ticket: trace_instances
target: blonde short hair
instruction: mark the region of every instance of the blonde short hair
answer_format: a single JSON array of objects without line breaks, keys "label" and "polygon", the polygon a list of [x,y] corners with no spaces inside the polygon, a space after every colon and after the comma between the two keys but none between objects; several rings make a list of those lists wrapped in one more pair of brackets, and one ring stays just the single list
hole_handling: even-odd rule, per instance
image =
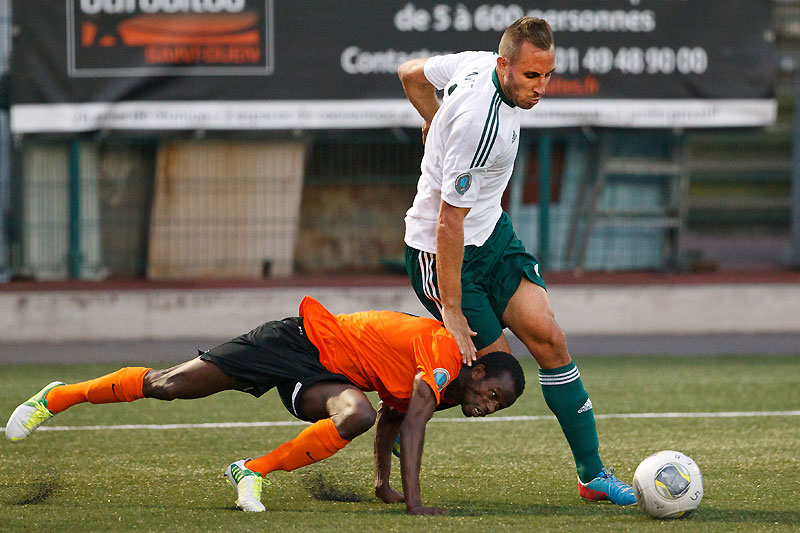
[{"label": "blonde short hair", "polygon": [[516,54],[520,46],[523,42],[528,42],[534,46],[542,50],[549,50],[553,45],[553,36],[552,31],[548,23],[542,19],[531,17],[522,17],[508,27],[505,31],[500,41],[499,48],[499,54],[507,59],[512,63],[515,58]]}]

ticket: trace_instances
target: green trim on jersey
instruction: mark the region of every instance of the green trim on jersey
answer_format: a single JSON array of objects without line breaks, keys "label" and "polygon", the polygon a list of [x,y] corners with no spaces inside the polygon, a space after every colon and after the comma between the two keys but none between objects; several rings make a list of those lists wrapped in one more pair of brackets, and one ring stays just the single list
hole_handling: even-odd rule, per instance
[{"label": "green trim on jersey", "polygon": [[499,95],[503,103],[507,105],[512,108],[516,107],[506,96],[503,91],[498,78],[496,70],[493,70],[492,75],[492,80]]},{"label": "green trim on jersey", "polygon": [[479,143],[472,161],[469,168],[483,167],[486,163],[490,153],[496,139],[499,128],[499,107],[501,100],[496,92],[492,99]]},{"label": "green trim on jersey", "polygon": [[499,129],[499,107],[501,102],[512,108],[516,107],[505,95],[500,85],[496,70],[492,70],[492,81],[496,89],[492,99],[478,146],[470,166],[471,168],[482,167],[486,165],[488,159],[497,137]]}]

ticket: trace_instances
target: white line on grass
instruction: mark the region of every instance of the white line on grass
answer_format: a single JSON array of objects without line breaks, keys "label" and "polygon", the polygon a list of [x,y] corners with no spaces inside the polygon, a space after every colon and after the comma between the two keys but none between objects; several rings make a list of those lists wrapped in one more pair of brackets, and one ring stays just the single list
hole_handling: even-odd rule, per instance
[{"label": "white line on grass", "polygon": [[[46,426],[39,428],[39,431],[86,431],[109,430],[160,430],[183,429],[205,429],[294,426],[306,425],[306,422],[296,420],[294,421],[237,422],[181,424],[138,424],[116,425],[74,426]],[[595,419],[649,419],[672,418],[722,418],[745,417],[792,416],[800,416],[800,410],[793,411],[745,411],[723,412],[689,412],[641,413],[597,414]],[[551,420],[556,418],[550,414],[540,416],[502,416],[483,418],[433,418],[430,422],[439,423],[486,422],[510,422]]]}]

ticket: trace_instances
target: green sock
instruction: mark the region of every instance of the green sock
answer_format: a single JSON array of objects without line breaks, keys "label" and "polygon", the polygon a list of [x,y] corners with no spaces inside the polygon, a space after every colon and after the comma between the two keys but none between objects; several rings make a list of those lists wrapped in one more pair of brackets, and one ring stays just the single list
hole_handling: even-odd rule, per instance
[{"label": "green sock", "polygon": [[587,482],[594,478],[604,467],[599,455],[599,444],[591,401],[582,384],[579,371],[573,361],[567,365],[553,369],[539,369],[539,379],[545,401],[557,418],[571,449],[576,465],[578,475],[582,482]]}]

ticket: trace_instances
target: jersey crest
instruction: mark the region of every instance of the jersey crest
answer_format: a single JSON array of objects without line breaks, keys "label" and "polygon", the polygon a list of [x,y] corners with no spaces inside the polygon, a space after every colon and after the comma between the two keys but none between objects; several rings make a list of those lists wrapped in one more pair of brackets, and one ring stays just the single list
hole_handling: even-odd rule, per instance
[{"label": "jersey crest", "polygon": [[449,371],[443,368],[438,368],[433,371],[434,380],[436,383],[439,392],[441,392],[444,388],[450,381],[450,375]]},{"label": "jersey crest", "polygon": [[470,173],[463,173],[456,178],[455,183],[455,188],[456,192],[460,195],[464,195],[469,189],[472,181],[472,177]]}]

